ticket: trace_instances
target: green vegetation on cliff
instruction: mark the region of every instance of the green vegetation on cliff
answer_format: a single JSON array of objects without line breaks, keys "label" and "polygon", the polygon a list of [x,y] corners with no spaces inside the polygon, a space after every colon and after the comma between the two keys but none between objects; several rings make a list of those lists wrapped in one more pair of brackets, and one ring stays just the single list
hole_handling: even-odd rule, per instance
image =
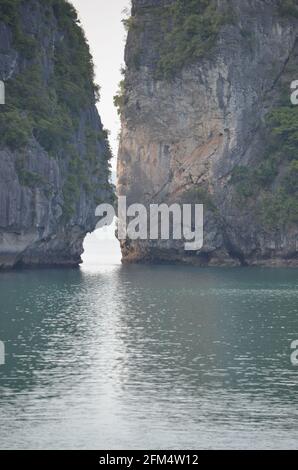
[{"label": "green vegetation on cliff", "polygon": [[[8,147],[19,152],[30,142],[33,136],[50,156],[68,161],[68,178],[65,184],[64,193],[65,204],[64,209],[66,215],[70,216],[74,211],[74,206],[82,186],[86,189],[91,189],[86,174],[94,175],[98,172],[97,163],[100,149],[109,149],[106,132],[96,132],[90,111],[99,97],[99,88],[94,82],[94,66],[87,42],[75,9],[70,3],[64,0],[0,0],[0,20],[10,27],[12,34],[12,46],[20,55],[21,59],[16,73],[6,81],[6,105],[0,107],[0,147]],[[24,9],[31,7],[41,15],[40,25],[42,28],[34,34],[24,30],[22,19]],[[21,184],[32,187],[37,185],[39,180],[24,170],[24,159],[20,159],[17,169]],[[60,37],[51,48],[44,39],[51,36],[53,28],[57,28]],[[111,155],[109,151],[104,153],[107,161]],[[76,149],[81,146],[80,156]]]},{"label": "green vegetation on cliff", "polygon": [[280,0],[278,5],[279,13],[283,16],[287,16],[298,17],[298,7],[297,0]]},{"label": "green vegetation on cliff", "polygon": [[[54,69],[49,79],[44,78],[41,50],[39,50],[34,61],[30,61],[20,73],[7,81],[6,86],[6,93],[7,101],[5,106],[1,108],[0,123],[7,131],[2,133],[1,143],[13,147],[23,147],[25,137],[29,138],[32,133],[46,150],[57,154],[73,133],[78,124],[76,118],[78,112],[94,103],[94,97],[98,98],[99,90],[94,81],[93,63],[84,34],[78,23],[76,11],[69,3],[62,0],[51,0],[47,3],[52,5],[54,14],[59,26],[65,37],[55,49],[54,62]],[[21,0],[5,0],[0,6],[0,18],[12,28],[13,38],[15,39],[16,30],[20,30],[20,16]],[[37,39],[21,32],[23,36],[37,44]],[[14,45],[21,54],[18,45],[14,40]],[[24,138],[18,139],[19,134]],[[12,118],[16,116],[16,121]]]},{"label": "green vegetation on cliff", "polygon": [[[131,48],[127,64],[129,68],[138,69],[146,55],[148,44],[142,41],[142,36],[147,37],[149,33],[146,29],[153,22],[155,31],[150,31],[150,36],[154,44],[154,50],[159,52],[151,65],[155,80],[173,80],[184,67],[207,55],[215,44],[222,26],[233,21],[233,12],[219,11],[217,0],[176,0],[167,6],[144,7],[136,16],[130,16],[122,21],[131,38],[130,44]],[[121,116],[125,103],[127,84],[125,70],[123,70],[124,77],[119,84],[119,89],[114,98],[114,104]]]},{"label": "green vegetation on cliff", "polygon": [[138,48],[138,39],[146,29],[148,23],[146,19],[149,14],[157,26],[152,33],[155,37],[155,50],[159,52],[154,64],[154,71],[156,79],[164,79],[168,80],[174,78],[181,70],[184,66],[188,65],[205,56],[216,43],[221,26],[233,20],[233,15],[219,9],[217,0],[175,0],[171,4],[161,7],[145,7],[139,12],[137,16],[126,19],[124,23],[131,34],[135,35],[135,41],[136,50],[132,57],[130,65],[136,67],[140,65],[144,51]]},{"label": "green vegetation on cliff", "polygon": [[288,85],[288,93],[281,92],[280,102],[269,112],[266,118],[266,125],[264,131],[264,137],[267,149],[262,161],[255,167],[238,166],[233,170],[232,182],[235,186],[241,205],[243,201],[258,201],[257,205],[260,221],[270,228],[275,228],[289,224],[298,224],[298,111],[298,107],[290,103],[290,89]]},{"label": "green vegetation on cliff", "polygon": [[[114,105],[117,109],[118,114],[121,115],[122,112],[125,104],[125,94],[126,90],[125,83],[125,78],[123,78],[120,82],[118,87],[118,91],[116,95],[114,97]],[[125,71],[123,71],[123,75],[125,75]]]},{"label": "green vegetation on cliff", "polygon": [[21,26],[20,15],[20,9],[22,5],[22,0],[1,0],[0,7],[0,20],[6,24],[11,27],[13,34],[13,43],[20,53],[27,59],[33,59],[34,56],[37,50],[37,43],[34,37],[24,34]]},{"label": "green vegetation on cliff", "polygon": [[231,19],[219,11],[217,2],[213,0],[190,0],[186,2],[183,0],[177,0],[166,8],[162,16],[162,35],[163,39],[160,50],[160,56],[158,60],[156,72],[157,76],[161,78],[170,79],[185,66],[194,62],[198,59],[206,55],[211,49],[215,45],[221,26]]}]

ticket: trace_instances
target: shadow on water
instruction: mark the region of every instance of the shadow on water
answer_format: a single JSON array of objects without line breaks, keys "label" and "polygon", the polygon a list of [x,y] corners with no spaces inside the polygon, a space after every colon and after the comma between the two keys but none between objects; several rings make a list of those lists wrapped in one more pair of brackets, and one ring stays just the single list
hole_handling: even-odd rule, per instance
[{"label": "shadow on water", "polygon": [[6,365],[0,367],[0,448],[168,448],[198,448],[297,447],[297,382],[298,370],[290,364],[290,342],[298,338],[298,270],[242,269],[200,269],[191,267],[103,266],[96,269],[83,265],[81,270],[50,270],[2,273],[0,280],[1,313],[0,318],[0,338],[6,345]]}]

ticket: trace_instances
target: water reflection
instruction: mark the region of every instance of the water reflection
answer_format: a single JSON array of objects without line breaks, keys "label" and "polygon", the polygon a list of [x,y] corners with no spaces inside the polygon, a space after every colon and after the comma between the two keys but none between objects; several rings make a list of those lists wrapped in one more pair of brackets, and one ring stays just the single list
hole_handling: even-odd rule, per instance
[{"label": "water reflection", "polygon": [[213,269],[203,270],[185,267],[102,266],[96,270],[86,264],[81,270],[65,271],[29,271],[1,274],[0,287],[1,304],[0,339],[6,342],[6,365],[0,368],[0,448],[247,448],[298,447],[297,412],[297,369],[290,364],[290,342],[298,337],[297,298],[297,270],[265,270],[257,269],[237,270]]},{"label": "water reflection", "polygon": [[84,241],[84,252],[82,256],[83,264],[83,269],[91,270],[95,271],[99,269],[104,265],[120,265],[122,256],[119,242],[116,238],[115,234],[116,228],[116,217],[111,225],[103,228],[95,230],[93,233],[87,235]]}]

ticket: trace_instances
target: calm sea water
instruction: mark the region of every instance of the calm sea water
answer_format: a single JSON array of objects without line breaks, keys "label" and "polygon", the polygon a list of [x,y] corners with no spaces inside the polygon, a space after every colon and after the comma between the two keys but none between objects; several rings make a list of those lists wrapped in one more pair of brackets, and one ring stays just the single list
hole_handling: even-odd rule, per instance
[{"label": "calm sea water", "polygon": [[6,365],[0,367],[0,448],[37,449],[120,449],[145,448],[149,449],[276,448],[298,448],[298,370],[290,362],[290,343],[298,338],[298,271],[277,269],[200,269],[189,267],[139,267],[105,266],[94,269],[9,272],[0,274],[0,338],[6,345]]}]

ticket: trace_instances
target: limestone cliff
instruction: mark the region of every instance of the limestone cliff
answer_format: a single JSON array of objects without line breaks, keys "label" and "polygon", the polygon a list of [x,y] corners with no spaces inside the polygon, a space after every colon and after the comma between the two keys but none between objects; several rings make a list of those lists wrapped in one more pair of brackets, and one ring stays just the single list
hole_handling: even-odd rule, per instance
[{"label": "limestone cliff", "polygon": [[83,240],[86,234],[94,229],[96,221],[94,215],[96,206],[100,201],[110,202],[114,196],[109,180],[109,165],[110,153],[106,132],[103,128],[95,105],[98,89],[93,82],[93,66],[87,43],[73,7],[64,0],[0,0],[0,79],[5,82],[6,104],[0,106],[0,268],[28,265],[58,265],[75,266],[80,262]]},{"label": "limestone cliff", "polygon": [[129,30],[126,48],[126,67],[121,94],[115,99],[121,110],[122,122],[118,170],[118,194],[127,196],[129,202],[158,203],[186,202],[205,203],[204,248],[199,252],[184,252],[183,242],[126,241],[121,243],[124,262],[182,262],[203,265],[298,265],[297,247],[298,237],[298,151],[298,108],[290,104],[290,83],[298,78],[298,10],[296,1],[260,0],[132,0],[132,17],[125,21]]}]

